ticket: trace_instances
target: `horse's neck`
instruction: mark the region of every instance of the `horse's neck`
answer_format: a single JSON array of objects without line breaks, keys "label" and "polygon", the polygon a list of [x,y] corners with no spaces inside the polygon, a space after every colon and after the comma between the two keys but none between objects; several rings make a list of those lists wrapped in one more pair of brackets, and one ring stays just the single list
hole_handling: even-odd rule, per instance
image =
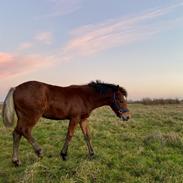
[{"label": "horse's neck", "polygon": [[93,109],[96,108],[101,107],[106,105],[110,105],[112,97],[113,96],[111,96],[108,94],[104,94],[104,95],[97,93],[93,96],[92,104],[93,102]]}]

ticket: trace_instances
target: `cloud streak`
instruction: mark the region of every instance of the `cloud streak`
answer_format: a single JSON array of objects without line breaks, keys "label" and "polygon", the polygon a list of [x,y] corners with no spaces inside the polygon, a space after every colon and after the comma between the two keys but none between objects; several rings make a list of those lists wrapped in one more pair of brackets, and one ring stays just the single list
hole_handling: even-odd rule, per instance
[{"label": "cloud streak", "polygon": [[53,34],[51,32],[45,31],[44,32],[40,32],[33,36],[33,37],[29,42],[25,42],[21,43],[18,47],[18,50],[25,50],[33,48],[37,45],[39,44],[44,45],[51,45],[53,42]]},{"label": "cloud streak", "polygon": [[20,55],[9,53],[4,52],[0,52],[0,79],[2,79],[8,77],[26,73],[31,72],[38,69],[42,67],[45,67],[52,64],[51,60],[48,59],[50,58],[45,58],[44,56],[38,55]]},{"label": "cloud streak", "polygon": [[[111,48],[129,44],[134,42],[139,41],[150,38],[154,35],[160,32],[166,28],[170,28],[170,24],[175,24],[175,19],[165,20],[158,21],[158,18],[163,18],[164,15],[170,14],[179,7],[183,5],[182,3],[178,3],[180,4],[171,5],[167,7],[151,10],[148,11],[140,15],[131,17],[124,17],[117,19],[109,20],[103,23],[82,26],[74,30],[70,33],[71,38],[64,46],[61,51],[61,56],[64,61],[69,61],[74,59],[77,57],[84,57],[93,55]],[[168,21],[168,26],[167,24]]]}]

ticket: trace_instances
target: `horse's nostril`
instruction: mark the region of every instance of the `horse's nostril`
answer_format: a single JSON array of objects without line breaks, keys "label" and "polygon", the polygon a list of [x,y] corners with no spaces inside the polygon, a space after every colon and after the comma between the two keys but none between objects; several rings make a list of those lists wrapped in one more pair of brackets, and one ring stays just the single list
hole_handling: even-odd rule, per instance
[{"label": "horse's nostril", "polygon": [[128,121],[129,120],[129,116],[125,116],[123,119],[125,120],[123,121]]}]

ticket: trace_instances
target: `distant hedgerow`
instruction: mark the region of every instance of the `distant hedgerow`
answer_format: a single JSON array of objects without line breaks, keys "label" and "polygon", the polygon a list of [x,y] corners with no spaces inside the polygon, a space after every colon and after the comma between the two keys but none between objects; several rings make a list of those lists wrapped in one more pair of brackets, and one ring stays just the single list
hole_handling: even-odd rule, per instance
[{"label": "distant hedgerow", "polygon": [[174,99],[168,98],[170,99],[161,99],[163,98],[158,99],[144,98],[142,100],[138,101],[130,102],[133,103],[140,103],[146,105],[157,105],[161,104],[159,105],[174,104],[181,104],[183,101],[182,101],[178,99]]}]

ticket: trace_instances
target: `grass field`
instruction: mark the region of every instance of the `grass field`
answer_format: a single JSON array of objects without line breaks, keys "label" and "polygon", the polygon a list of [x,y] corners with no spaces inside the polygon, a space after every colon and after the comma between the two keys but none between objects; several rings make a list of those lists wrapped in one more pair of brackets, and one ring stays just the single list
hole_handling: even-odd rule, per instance
[{"label": "grass field", "polygon": [[0,183],[22,183],[49,183],[53,182],[70,183],[78,182],[79,183],[99,182],[108,183],[122,182],[131,183],[151,183],[156,182],[163,183],[179,183],[183,182],[183,105],[162,105],[146,106],[139,104],[131,104],[129,107],[132,113],[132,119],[127,122],[123,122],[118,119],[109,108],[101,108],[94,111],[90,118],[90,129],[95,152],[95,156],[91,161],[87,155],[87,149],[79,125],[76,130],[73,139],[69,148],[69,159],[66,161],[62,161],[59,156],[60,151],[64,141],[68,123],[67,121],[53,121],[42,119],[40,121],[34,129],[33,134],[43,148],[44,154],[43,159],[39,160],[34,153],[32,148],[25,139],[22,139],[20,149],[20,157],[22,161],[22,166],[17,168],[14,167],[11,162],[12,144],[12,129],[5,129],[0,118]]}]

